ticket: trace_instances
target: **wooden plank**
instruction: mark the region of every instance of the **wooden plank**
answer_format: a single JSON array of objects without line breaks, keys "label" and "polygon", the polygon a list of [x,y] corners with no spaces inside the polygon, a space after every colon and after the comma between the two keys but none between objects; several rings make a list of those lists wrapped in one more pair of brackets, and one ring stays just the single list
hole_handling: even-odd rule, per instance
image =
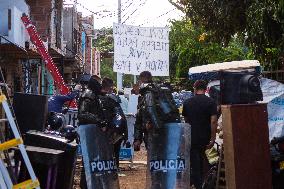
[{"label": "wooden plank", "polygon": [[223,129],[224,150],[225,168],[225,176],[227,181],[226,185],[227,183],[228,188],[232,189],[236,189],[236,185],[235,180],[236,180],[235,175],[230,173],[234,173],[235,168],[235,164],[234,157],[235,156],[233,148],[233,140],[232,125],[232,121],[230,108],[226,106],[222,106],[222,115],[223,121],[222,119]]},{"label": "wooden plank", "polygon": [[224,147],[226,183],[228,188],[233,189],[271,189],[272,185],[271,176],[270,155],[267,116],[267,111],[266,104],[254,104],[252,105],[232,105],[222,106],[224,137]]}]

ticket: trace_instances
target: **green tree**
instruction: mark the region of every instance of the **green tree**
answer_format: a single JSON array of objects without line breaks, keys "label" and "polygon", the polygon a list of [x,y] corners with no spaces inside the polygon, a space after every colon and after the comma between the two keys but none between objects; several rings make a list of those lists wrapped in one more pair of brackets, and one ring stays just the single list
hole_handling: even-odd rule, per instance
[{"label": "green tree", "polygon": [[[116,84],[117,77],[116,79],[117,75],[116,72],[113,72],[113,59],[112,57],[110,58],[102,58],[101,65],[101,76],[104,77],[108,77],[112,79]],[[126,73],[123,77],[123,86],[127,87],[131,87],[133,83],[133,76],[131,75],[126,75]]]},{"label": "green tree", "polygon": [[[97,34],[97,39],[95,40],[93,45],[101,52],[101,76],[104,77],[108,77],[112,79],[116,82],[117,78],[116,77],[116,72],[113,72],[113,57],[112,55],[114,50],[113,39],[113,29],[111,28],[103,28],[97,31],[98,35]],[[133,76],[131,75],[124,75],[123,78],[123,86],[129,87],[132,86],[133,80]]]},{"label": "green tree", "polygon": [[100,64],[101,71],[100,69],[101,73],[101,76],[104,77],[108,77],[112,79],[114,80],[112,81],[116,81],[116,74],[117,73],[113,72],[113,59],[111,58],[102,58],[101,61],[101,66]]},{"label": "green tree", "polygon": [[168,0],[174,5],[186,14],[187,17],[191,20],[193,24],[200,27],[204,27],[205,30],[210,32],[213,40],[228,45],[231,38],[236,34],[241,35],[246,38],[246,43],[253,48],[255,55],[263,62],[272,62],[276,63],[279,57],[284,57],[284,0],[225,0],[227,1],[219,0]]},{"label": "green tree", "polygon": [[184,19],[180,21],[172,21],[171,23],[169,39],[170,41],[170,70],[171,79],[184,78],[188,78],[188,69],[191,67],[207,64],[219,62],[238,60],[248,59],[252,59],[253,55],[250,49],[244,45],[244,41],[243,38],[236,35],[230,39],[227,46],[224,46],[212,39],[212,34],[208,32],[203,28],[195,25],[188,19]]},{"label": "green tree", "polygon": [[114,51],[113,38],[113,29],[111,28],[104,28],[97,30],[97,39],[92,42],[94,43],[93,46],[94,46],[103,54],[107,54],[112,52]]}]

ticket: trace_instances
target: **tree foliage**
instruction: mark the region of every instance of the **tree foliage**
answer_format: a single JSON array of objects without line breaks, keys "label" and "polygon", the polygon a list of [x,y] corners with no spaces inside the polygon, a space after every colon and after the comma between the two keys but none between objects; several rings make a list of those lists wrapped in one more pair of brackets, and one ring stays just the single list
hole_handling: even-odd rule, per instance
[{"label": "tree foliage", "polygon": [[[101,77],[107,77],[111,78],[116,84],[117,77],[117,73],[115,72],[113,72],[113,58],[103,58],[101,62]],[[128,75],[124,74],[123,77],[123,86],[126,87],[132,87],[133,82],[134,78],[132,75]]]},{"label": "tree foliage", "polygon": [[114,51],[113,40],[113,29],[111,28],[103,28],[97,31],[97,38],[98,39],[94,40],[94,44],[93,44],[101,53],[106,54],[104,53],[109,53]]},{"label": "tree foliage", "polygon": [[[101,52],[101,64],[100,68],[101,68],[100,72],[102,77],[107,77],[111,78],[115,83],[117,79],[116,76],[116,72],[113,72],[113,58],[111,54],[114,52],[113,37],[113,29],[111,28],[103,28],[99,30],[98,31],[97,38],[94,42],[94,46]],[[129,75],[124,75],[123,78],[123,86],[124,86],[128,87],[132,85],[133,81],[133,76]]]},{"label": "tree foliage", "polygon": [[251,51],[244,45],[243,38],[237,36],[231,37],[231,38],[226,47],[212,40],[212,35],[203,28],[193,25],[188,19],[184,19],[180,21],[172,21],[170,32],[170,72],[171,78],[188,78],[188,69],[191,67],[207,64],[228,61],[248,59],[252,59],[253,55]]},{"label": "tree foliage", "polygon": [[236,34],[242,35],[246,38],[246,42],[252,47],[257,57],[263,61],[271,61],[276,59],[280,56],[284,56],[284,0],[204,0],[169,0],[171,3],[184,12],[194,25],[204,27],[205,30],[210,32],[214,41],[221,42],[226,45],[228,44],[232,36]]},{"label": "tree foliage", "polygon": [[112,79],[114,81],[116,81],[116,74],[117,73],[113,72],[113,59],[111,58],[102,58],[101,61],[100,70],[101,68],[100,72],[102,77],[108,77]]},{"label": "tree foliage", "polygon": [[[116,79],[117,75],[116,72],[113,72],[113,58],[102,58],[101,65],[101,75],[103,79],[103,77],[107,77],[111,78],[116,84],[117,77]],[[123,86],[126,87],[131,87],[133,83],[133,79],[134,79],[132,75],[125,75],[127,74],[123,75]]]}]

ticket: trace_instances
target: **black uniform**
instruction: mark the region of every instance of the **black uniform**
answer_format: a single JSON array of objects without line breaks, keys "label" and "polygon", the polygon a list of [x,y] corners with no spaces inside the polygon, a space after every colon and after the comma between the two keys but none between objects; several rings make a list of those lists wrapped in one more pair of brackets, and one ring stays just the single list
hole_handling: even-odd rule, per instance
[{"label": "black uniform", "polygon": [[188,121],[191,126],[192,137],[191,140],[192,147],[204,147],[209,143],[211,135],[211,116],[216,115],[217,115],[217,106],[213,99],[203,94],[198,94],[193,97],[189,99],[186,100],[183,105],[183,110],[182,114]]},{"label": "black uniform", "polygon": [[162,189],[179,188],[183,187],[186,175],[185,170],[189,172],[189,168],[184,167],[180,170],[174,169],[170,170],[164,167],[164,168],[158,166],[159,162],[173,161],[173,160],[187,162],[189,156],[185,147],[189,149],[188,140],[183,138],[183,136],[188,136],[188,132],[185,131],[181,124],[179,112],[177,108],[171,92],[169,88],[150,83],[140,89],[140,96],[138,100],[138,112],[136,118],[134,134],[135,133],[135,141],[139,140],[141,142],[143,138],[146,145],[148,166],[147,172],[146,187],[149,189]]},{"label": "black uniform", "polygon": [[104,126],[106,126],[107,122],[105,118],[104,117],[101,107],[99,96],[91,90],[89,89],[87,89],[82,95],[79,101],[79,106],[78,115],[79,125],[90,124],[96,124],[103,127]]},{"label": "black uniform", "polygon": [[[127,134],[125,134],[125,127],[127,129],[125,122],[125,117],[118,103],[114,99],[107,95],[101,93],[101,84],[95,80],[96,79],[91,78],[88,85],[88,89],[83,93],[79,100],[78,117],[80,127],[84,127],[84,125],[93,124],[102,128],[106,128],[106,130],[101,138],[108,142],[105,146],[109,146],[107,151],[111,150],[111,153],[113,153],[113,149],[115,145],[117,139],[122,139],[122,136],[127,138]],[[81,188],[87,188],[87,185],[85,177],[85,171],[83,168],[81,176]],[[95,182],[102,182],[99,178]],[[112,145],[107,141],[113,141]],[[97,148],[105,148],[102,145]],[[109,155],[113,157],[115,156]],[[107,140],[104,139],[107,138]]]},{"label": "black uniform", "polygon": [[121,143],[124,139],[125,142],[128,138],[127,120],[120,105],[120,98],[117,96],[113,94],[108,94],[110,95],[101,96],[103,107],[105,114],[105,115],[110,122],[109,124],[111,125],[111,130],[109,130],[109,132],[112,137],[113,142],[114,146],[114,155],[116,160],[116,164],[119,168],[119,153],[121,145]]},{"label": "black uniform", "polygon": [[134,139],[142,141],[143,138],[147,147],[147,132],[146,125],[149,124],[155,129],[159,129],[166,123],[180,122],[180,118],[179,113],[172,96],[170,91],[167,87],[159,86],[152,83],[145,84],[140,90],[140,96],[138,99],[138,111],[136,117],[135,127],[134,132]]},{"label": "black uniform", "polygon": [[[78,116],[79,125],[90,124],[97,124],[101,126],[106,125],[106,121],[103,117],[103,115],[100,109],[99,101],[98,96],[100,94],[101,88],[101,84],[97,81],[95,79],[91,78],[89,81],[88,85],[88,89],[86,89],[80,97],[79,99]],[[81,172],[80,187],[83,189],[87,189],[87,185],[85,176],[85,172],[84,165]]]},{"label": "black uniform", "polygon": [[101,106],[99,98],[99,96],[101,92],[101,84],[97,81],[95,79],[91,78],[88,84],[88,89],[86,89],[79,99],[79,103],[78,114],[79,125],[88,124],[97,124],[100,126],[105,126],[106,124],[106,119],[105,119],[102,111],[101,110]]},{"label": "black uniform", "polygon": [[99,87],[92,89],[89,88],[85,91],[80,98],[79,103],[79,108],[78,115],[79,125],[90,124],[95,124],[101,127],[107,127],[108,133],[114,133],[122,135],[127,138],[127,128],[126,119],[124,114],[121,108],[118,100],[116,96],[110,95],[102,94]]}]

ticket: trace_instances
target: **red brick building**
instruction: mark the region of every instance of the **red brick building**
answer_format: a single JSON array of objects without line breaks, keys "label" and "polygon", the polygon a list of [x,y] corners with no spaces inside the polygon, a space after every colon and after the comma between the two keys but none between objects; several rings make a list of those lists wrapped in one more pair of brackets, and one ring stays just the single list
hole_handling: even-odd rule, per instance
[{"label": "red brick building", "polygon": [[86,34],[86,50],[85,59],[84,72],[90,74],[100,75],[100,54],[96,49],[94,46],[94,42],[96,39],[96,37],[97,33],[95,32],[94,25],[94,19],[93,15],[91,16],[83,17],[82,20],[83,29]]},{"label": "red brick building", "polygon": [[[66,83],[71,84],[73,78],[80,74],[82,70],[81,61],[82,63],[82,57],[80,47],[80,36],[82,25],[79,24],[74,30],[67,30],[72,36],[72,44],[76,44],[76,51],[75,56],[70,56],[70,52],[67,56],[67,50],[66,46],[67,42],[63,37],[63,17],[64,13],[63,4],[63,0],[0,0],[1,21],[0,26],[0,65],[4,73],[5,78],[12,89],[12,92],[17,91],[39,94],[45,94],[49,95],[53,94],[54,90],[53,80],[40,56],[36,51],[34,46],[31,42],[23,24],[21,20],[21,17],[23,13],[27,14],[35,26],[38,32],[54,62],[57,66]],[[75,18],[78,20],[77,15],[81,19],[77,12]]]}]

